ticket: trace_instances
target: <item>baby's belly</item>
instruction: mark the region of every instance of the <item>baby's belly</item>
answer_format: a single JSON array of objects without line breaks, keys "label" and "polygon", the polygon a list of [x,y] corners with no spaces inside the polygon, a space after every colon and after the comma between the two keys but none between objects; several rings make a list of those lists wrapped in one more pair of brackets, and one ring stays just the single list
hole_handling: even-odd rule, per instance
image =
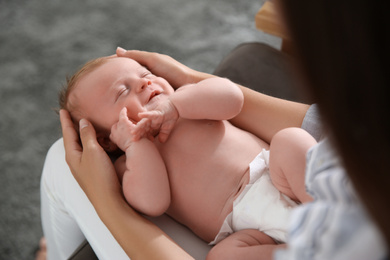
[{"label": "baby's belly", "polygon": [[[196,234],[207,242],[212,242],[218,233],[221,227],[223,222],[227,216],[232,210],[234,201],[239,195],[243,189],[249,182],[249,169],[244,174],[240,174],[240,178],[234,178],[236,182],[224,182],[224,180],[217,180],[214,178],[210,178],[208,183],[201,184],[193,182],[190,184],[182,184],[181,189],[172,189],[172,200],[171,205],[167,213],[179,222],[191,229]],[[210,185],[213,181],[219,181],[220,185]]]},{"label": "baby's belly", "polygon": [[166,163],[171,185],[171,205],[167,213],[177,220],[191,229],[199,236],[209,242],[214,239],[227,215],[231,212],[234,199],[238,196],[243,187],[249,182],[249,164],[263,148],[268,148],[268,145],[252,135],[236,128],[226,122],[199,121],[194,124],[190,123],[177,128],[181,132],[173,134],[185,134],[187,138],[178,138],[183,141],[170,140],[172,147],[164,153],[170,155],[163,159]]}]

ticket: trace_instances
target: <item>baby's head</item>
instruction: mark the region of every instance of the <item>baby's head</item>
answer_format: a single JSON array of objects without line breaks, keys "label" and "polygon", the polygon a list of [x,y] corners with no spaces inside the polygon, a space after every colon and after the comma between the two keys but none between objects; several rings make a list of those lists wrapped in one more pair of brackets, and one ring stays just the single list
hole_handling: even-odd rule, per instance
[{"label": "baby's head", "polygon": [[79,119],[84,118],[89,120],[94,126],[97,133],[98,141],[107,152],[117,148],[109,139],[111,128],[118,120],[120,111],[126,106],[129,119],[135,123],[139,121],[138,113],[155,109],[159,102],[166,99],[174,91],[170,84],[164,79],[154,75],[144,67],[132,59],[116,57],[113,56],[100,58],[87,62],[82,68],[71,77],[67,79],[67,84],[60,93],[59,98],[60,108],[68,110],[77,129]]}]

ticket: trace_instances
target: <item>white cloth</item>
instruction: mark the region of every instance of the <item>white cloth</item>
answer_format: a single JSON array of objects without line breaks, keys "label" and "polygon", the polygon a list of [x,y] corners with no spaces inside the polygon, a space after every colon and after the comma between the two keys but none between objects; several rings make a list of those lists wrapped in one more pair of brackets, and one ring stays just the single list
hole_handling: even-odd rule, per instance
[{"label": "white cloth", "polygon": [[249,164],[250,172],[250,180],[242,192],[233,203],[233,210],[226,218],[220,230],[215,239],[209,244],[216,244],[229,235],[234,232],[245,229],[256,229],[268,235],[278,242],[285,242],[287,231],[290,212],[297,204],[278,190],[272,183],[269,174],[269,151],[264,150]]},{"label": "white cloth", "polygon": [[[47,241],[48,255],[48,260],[58,260],[67,259],[82,242],[86,238],[92,247],[95,253],[99,259],[113,259],[118,260],[125,259],[129,259],[123,250],[119,245],[106,227],[101,221],[85,194],[76,181],[70,171],[65,161],[65,153],[62,138],[52,145],[47,155],[41,179],[41,212],[43,231]],[[176,222],[165,214],[160,217],[150,219],[170,236],[183,248],[196,259],[205,259],[210,247],[202,240],[193,234],[190,230]]]},{"label": "white cloth", "polygon": [[41,213],[44,235],[47,241],[48,255],[48,260],[56,260],[67,259],[86,237],[99,259],[129,259],[125,253],[101,221],[87,197],[76,181],[71,173],[65,160],[65,153],[62,139],[59,139],[50,149],[46,158],[41,179]]}]

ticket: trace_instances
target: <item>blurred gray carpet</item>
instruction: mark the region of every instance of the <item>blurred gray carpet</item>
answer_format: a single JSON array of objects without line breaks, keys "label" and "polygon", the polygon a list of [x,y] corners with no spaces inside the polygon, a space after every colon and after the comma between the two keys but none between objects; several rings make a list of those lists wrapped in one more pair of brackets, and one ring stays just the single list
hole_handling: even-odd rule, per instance
[{"label": "blurred gray carpet", "polygon": [[225,55],[241,42],[260,41],[278,47],[280,43],[278,39],[269,36],[255,29],[254,16],[265,0],[141,0],[88,0],[82,1],[70,0],[66,1],[54,0],[0,0],[0,202],[0,259],[33,259],[33,252],[41,236],[39,184],[40,176],[46,153],[51,144],[61,136],[58,116],[51,109],[57,107],[57,93],[66,77],[89,59],[113,53],[118,45],[128,49],[140,49],[168,54],[185,64],[201,71],[211,72]]}]

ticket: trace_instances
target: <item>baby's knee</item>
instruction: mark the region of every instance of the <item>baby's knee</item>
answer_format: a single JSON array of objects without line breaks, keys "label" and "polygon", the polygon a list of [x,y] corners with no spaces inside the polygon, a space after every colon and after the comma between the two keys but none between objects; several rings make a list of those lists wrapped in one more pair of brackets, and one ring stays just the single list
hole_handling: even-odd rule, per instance
[{"label": "baby's knee", "polygon": [[306,131],[304,129],[296,127],[289,127],[291,128],[286,128],[281,130],[275,134],[271,141],[271,148],[269,149],[277,149],[279,148],[284,149],[287,145],[288,147],[301,146],[310,147],[316,143],[315,139]]},{"label": "baby's knee", "polygon": [[302,136],[309,133],[306,132],[306,131],[301,128],[295,127],[288,127],[290,128],[285,128],[277,132],[272,139],[271,142],[274,141],[285,141],[289,140],[293,137],[297,137]]}]

